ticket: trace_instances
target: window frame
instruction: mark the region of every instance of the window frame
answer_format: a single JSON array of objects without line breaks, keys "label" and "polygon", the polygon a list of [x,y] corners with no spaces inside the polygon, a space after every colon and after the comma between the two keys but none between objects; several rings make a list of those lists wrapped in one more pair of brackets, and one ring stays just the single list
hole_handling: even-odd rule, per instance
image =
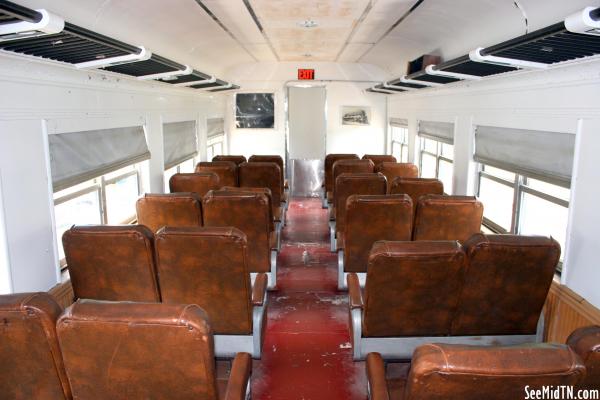
[{"label": "window frame", "polygon": [[[425,154],[435,158],[436,159],[435,178],[439,180],[440,165],[440,161],[446,162],[452,165],[453,170],[454,172],[454,160],[447,157],[443,155],[442,150],[444,144],[452,147],[454,151],[454,145],[433,139],[429,137],[419,136],[419,173],[421,174],[423,170],[422,165],[423,159],[423,155]],[[436,152],[434,153],[431,151],[425,149],[425,140],[429,140],[436,143]]]},{"label": "window frame", "polygon": [[[88,181],[89,183],[73,193],[69,193],[54,199],[53,202],[54,207],[87,194],[96,192],[98,194],[100,219],[102,225],[108,225],[108,207],[106,193],[106,187],[130,176],[136,176],[137,182],[138,196],[142,195],[143,187],[141,167],[142,162],[132,164],[128,167],[134,167],[134,169],[110,178],[106,180],[105,176],[115,171],[99,176]],[[120,224],[133,224],[137,219],[135,211],[132,215],[126,219],[120,222]],[[62,273],[67,268],[66,259],[62,257],[59,261],[60,268]],[[61,190],[66,190],[67,188]]]},{"label": "window frame", "polygon": [[[224,151],[225,139],[225,134],[220,134],[222,135],[217,135],[207,139],[207,146],[206,150],[207,156],[208,161],[212,161],[212,158],[216,155],[214,151],[215,146],[219,144],[221,145],[221,152],[220,156]],[[211,149],[211,151],[212,157],[208,157],[209,149]]]},{"label": "window frame", "polygon": [[[562,207],[569,209],[570,201],[560,198],[528,186],[528,179],[536,179],[555,186],[566,187],[549,181],[530,177],[511,171],[500,168],[497,168],[515,174],[514,182],[505,179],[485,171],[486,164],[479,162],[479,167],[477,183],[477,197],[480,197],[481,179],[483,178],[491,180],[495,182],[513,188],[513,200],[512,209],[511,226],[508,231],[487,217],[483,216],[483,225],[494,233],[503,234],[520,234],[521,230],[521,226],[522,206],[524,195],[528,194]],[[559,276],[562,271],[562,261],[558,261],[557,272]]]},{"label": "window frame", "polygon": [[[407,126],[394,125],[390,125],[391,133],[390,154],[394,156],[394,146],[395,144],[400,146],[400,156],[397,162],[408,162],[409,158],[408,128]],[[401,140],[396,140],[394,137],[394,129],[398,129],[402,130],[401,133]],[[406,160],[404,160],[404,155],[406,151]]]}]

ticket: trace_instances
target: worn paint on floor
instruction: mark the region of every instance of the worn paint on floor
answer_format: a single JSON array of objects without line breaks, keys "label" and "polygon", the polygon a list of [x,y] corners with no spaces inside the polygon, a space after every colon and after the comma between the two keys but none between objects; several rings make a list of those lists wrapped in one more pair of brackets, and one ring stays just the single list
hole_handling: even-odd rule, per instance
[{"label": "worn paint on floor", "polygon": [[291,202],[288,212],[288,223],[284,230],[282,250],[278,259],[278,290],[269,294],[268,318],[262,359],[253,363],[252,398],[259,400],[271,399],[282,400],[366,400],[366,374],[363,362],[356,363],[352,361],[352,350],[350,344],[347,295],[336,290],[337,257],[329,251],[328,223],[327,210],[321,209],[321,202],[317,199],[296,199]]}]

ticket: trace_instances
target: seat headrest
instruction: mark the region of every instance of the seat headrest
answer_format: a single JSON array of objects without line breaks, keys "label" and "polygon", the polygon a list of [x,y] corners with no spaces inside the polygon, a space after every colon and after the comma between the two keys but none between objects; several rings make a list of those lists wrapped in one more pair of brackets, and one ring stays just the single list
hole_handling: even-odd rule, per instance
[{"label": "seat headrest", "polygon": [[217,155],[212,158],[212,161],[231,161],[235,163],[238,165],[242,163],[247,161],[245,156],[241,155]]},{"label": "seat headrest", "polygon": [[591,389],[597,389],[600,385],[600,326],[596,325],[579,328],[572,332],[568,338],[567,343],[581,358],[586,367],[586,376],[581,385],[582,388]]}]

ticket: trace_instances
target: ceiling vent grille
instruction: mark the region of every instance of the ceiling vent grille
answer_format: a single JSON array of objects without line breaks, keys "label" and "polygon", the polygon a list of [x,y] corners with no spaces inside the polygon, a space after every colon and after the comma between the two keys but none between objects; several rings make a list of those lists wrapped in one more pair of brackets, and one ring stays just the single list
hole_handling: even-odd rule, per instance
[{"label": "ceiling vent grille", "polygon": [[190,67],[149,52],[143,47],[134,46],[64,21],[60,18],[44,10],[33,10],[5,0],[0,0],[0,49],[21,54],[72,64],[78,68],[99,68],[141,79],[152,79],[195,88],[196,85],[186,84],[196,81],[200,84],[198,88],[219,87],[214,91],[236,90],[240,87],[194,70]]},{"label": "ceiling vent grille", "polygon": [[[600,54],[600,8],[589,7],[568,17],[562,22],[550,26],[486,48],[476,49],[468,54],[411,74],[389,82],[395,85],[402,81],[442,84],[446,84],[468,79],[475,79],[522,69],[542,69],[560,63]],[[378,84],[374,89],[382,88]]]}]

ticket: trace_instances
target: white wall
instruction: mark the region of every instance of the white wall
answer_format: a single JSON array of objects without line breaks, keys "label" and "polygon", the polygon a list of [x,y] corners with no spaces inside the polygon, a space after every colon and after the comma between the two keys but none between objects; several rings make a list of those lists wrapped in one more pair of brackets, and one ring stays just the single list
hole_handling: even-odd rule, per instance
[{"label": "white wall", "polygon": [[[290,62],[274,63],[266,62],[241,65],[228,71],[227,75],[243,87],[241,92],[275,92],[275,129],[236,129],[234,117],[235,106],[233,94],[228,96],[226,122],[229,144],[229,153],[249,156],[253,154],[278,154],[285,157],[286,114],[285,109],[285,82],[297,80],[297,68],[314,68],[316,81],[312,84],[326,86],[327,108],[327,153],[354,152],[359,154],[372,153],[383,153],[385,144],[386,116],[386,96],[365,93],[363,90],[385,79],[385,75],[381,69],[367,64],[352,64],[317,62],[313,63],[296,63]],[[369,127],[349,126],[342,126],[340,112],[342,105],[359,106],[371,107],[372,123]],[[346,82],[319,82],[322,80],[341,80]]]},{"label": "white wall", "polygon": [[135,125],[144,125],[151,154],[147,191],[163,192],[163,156],[162,123],[183,120],[196,120],[200,142],[200,157],[206,159],[206,117],[223,117],[225,96],[207,94],[187,89],[177,89],[161,83],[138,81],[113,74],[90,71],[81,71],[55,63],[42,62],[3,53],[0,57],[0,159],[1,202],[5,219],[0,235],[0,242],[5,237],[6,249],[0,244],[0,258],[8,259],[0,273],[0,279],[11,277],[10,287],[2,283],[0,290],[17,292],[49,289],[60,280],[53,220],[53,194],[49,180],[47,134]]},{"label": "white wall", "polygon": [[478,82],[462,82],[443,87],[390,96],[388,113],[390,117],[408,118],[412,150],[412,154],[416,154],[416,140],[417,120],[422,119],[455,122],[455,156],[453,181],[455,194],[475,194],[477,164],[472,160],[473,146],[473,125],[485,125],[564,132],[575,134],[579,131],[579,155],[575,161],[571,189],[570,216],[562,279],[563,283],[585,297],[595,306],[600,307],[600,291],[597,284],[600,280],[600,270],[593,250],[600,247],[600,240],[597,234],[600,222],[597,206],[599,194],[600,171],[597,167],[597,158],[600,153],[600,132],[597,121],[600,117],[600,60],[594,59],[583,62],[572,63],[542,71],[518,72],[486,78]]}]

